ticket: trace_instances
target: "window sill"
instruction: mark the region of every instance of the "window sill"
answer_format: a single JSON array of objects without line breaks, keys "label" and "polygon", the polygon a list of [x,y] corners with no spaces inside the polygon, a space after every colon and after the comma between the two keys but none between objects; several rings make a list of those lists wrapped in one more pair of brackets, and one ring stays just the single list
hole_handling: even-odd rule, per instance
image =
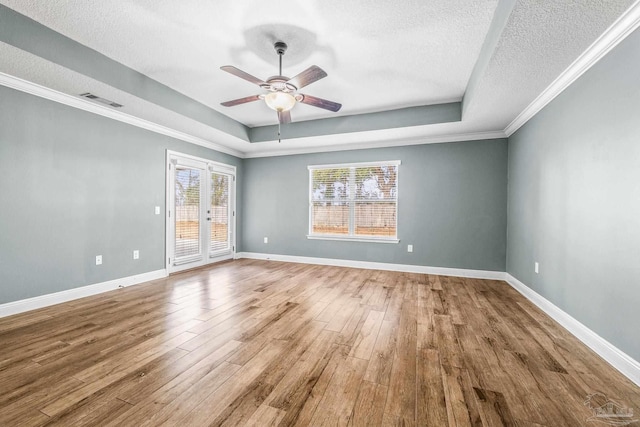
[{"label": "window sill", "polygon": [[320,240],[343,241],[363,242],[370,243],[375,243],[396,244],[400,242],[400,240],[396,238],[386,238],[366,237],[364,236],[360,237],[352,236],[330,235],[307,235],[307,239],[314,240]]}]

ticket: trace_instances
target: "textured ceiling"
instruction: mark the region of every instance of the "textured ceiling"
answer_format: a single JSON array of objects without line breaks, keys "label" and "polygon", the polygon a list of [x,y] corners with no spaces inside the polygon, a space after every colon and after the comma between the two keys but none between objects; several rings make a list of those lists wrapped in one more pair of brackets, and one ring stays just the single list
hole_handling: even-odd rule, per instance
[{"label": "textured ceiling", "polygon": [[617,0],[597,1],[593,0],[579,1],[519,1],[515,5],[479,84],[465,111],[465,118],[481,121],[490,128],[503,128],[514,119],[514,112],[520,112],[534,99],[587,48],[622,13],[634,2],[629,0]]},{"label": "textured ceiling", "polygon": [[[3,4],[33,19],[249,126],[272,124],[276,115],[260,103],[227,108],[219,106],[221,102],[262,92],[259,88],[219,70],[222,65],[231,64],[263,79],[278,74],[278,60],[271,44],[280,38],[291,46],[284,58],[283,73],[291,77],[312,64],[320,65],[330,76],[304,89],[305,93],[343,103],[342,115],[375,111],[461,99],[498,0],[452,0],[381,2],[372,8],[370,2],[333,0],[291,2],[287,0],[219,2],[204,0],[177,1],[173,0],[104,1],[68,0],[7,0]],[[325,117],[333,114],[302,104],[291,112],[295,120]]]},{"label": "textured ceiling", "polygon": [[291,111],[295,122],[465,100],[462,121],[383,130],[306,137],[284,141],[253,144],[224,133],[211,124],[165,103],[159,103],[93,75],[83,75],[81,70],[0,41],[0,71],[72,95],[89,91],[126,105],[123,112],[223,145],[248,155],[345,148],[354,144],[387,145],[446,139],[454,135],[500,132],[521,112],[634,2],[630,0],[575,0],[567,1],[521,0],[405,0],[390,2],[319,0],[226,1],[194,0],[106,0],[98,2],[82,0],[0,0],[4,5],[184,95],[249,127],[271,125],[277,122],[274,112],[259,102],[228,108],[220,106],[220,102],[261,92],[260,88],[218,69],[222,65],[231,64],[263,79],[277,74],[277,58],[271,45],[279,39],[289,43],[283,73],[291,77],[314,63],[328,72],[329,76],[303,89],[304,93],[343,103],[343,107],[338,114],[300,104]]}]

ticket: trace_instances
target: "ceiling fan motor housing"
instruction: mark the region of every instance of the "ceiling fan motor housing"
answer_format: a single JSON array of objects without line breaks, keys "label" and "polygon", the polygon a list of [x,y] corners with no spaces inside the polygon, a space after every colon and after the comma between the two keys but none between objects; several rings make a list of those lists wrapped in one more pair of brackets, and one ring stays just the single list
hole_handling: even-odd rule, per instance
[{"label": "ceiling fan motor housing", "polygon": [[287,44],[281,41],[279,41],[274,44],[274,47],[278,55],[283,56],[286,51],[288,47]]},{"label": "ceiling fan motor housing", "polygon": [[266,84],[261,84],[260,87],[270,91],[293,92],[297,90],[296,86],[288,82],[289,78],[285,76],[272,76],[267,79]]}]

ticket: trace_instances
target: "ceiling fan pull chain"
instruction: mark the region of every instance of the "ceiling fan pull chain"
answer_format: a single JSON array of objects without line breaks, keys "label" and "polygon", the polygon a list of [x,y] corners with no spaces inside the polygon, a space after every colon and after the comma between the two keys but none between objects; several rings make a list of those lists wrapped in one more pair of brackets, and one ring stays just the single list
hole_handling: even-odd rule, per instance
[{"label": "ceiling fan pull chain", "polygon": [[278,142],[281,143],[281,124],[279,121],[278,126]]}]

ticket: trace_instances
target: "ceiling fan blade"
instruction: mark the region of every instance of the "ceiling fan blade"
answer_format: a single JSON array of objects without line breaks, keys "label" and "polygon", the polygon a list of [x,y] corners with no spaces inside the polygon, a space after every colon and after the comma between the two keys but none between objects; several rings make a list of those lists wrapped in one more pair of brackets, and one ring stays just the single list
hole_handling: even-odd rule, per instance
[{"label": "ceiling fan blade", "polygon": [[338,103],[315,97],[308,95],[302,95],[302,98],[300,102],[316,107],[321,108],[335,112],[339,111],[342,105]]},{"label": "ceiling fan blade", "polygon": [[260,79],[257,78],[235,67],[230,65],[220,67],[220,69],[236,76],[255,84],[259,86],[266,83]]},{"label": "ceiling fan blade", "polygon": [[234,106],[250,102],[256,101],[260,99],[259,95],[252,95],[254,96],[250,96],[233,100],[221,103],[222,106],[229,107]]},{"label": "ceiling fan blade", "polygon": [[291,118],[290,111],[278,111],[278,115],[279,123],[282,124],[286,124],[291,122]]},{"label": "ceiling fan blade", "polygon": [[288,82],[294,85],[298,90],[310,84],[327,76],[326,72],[317,66],[313,65],[308,68],[289,80]]}]

